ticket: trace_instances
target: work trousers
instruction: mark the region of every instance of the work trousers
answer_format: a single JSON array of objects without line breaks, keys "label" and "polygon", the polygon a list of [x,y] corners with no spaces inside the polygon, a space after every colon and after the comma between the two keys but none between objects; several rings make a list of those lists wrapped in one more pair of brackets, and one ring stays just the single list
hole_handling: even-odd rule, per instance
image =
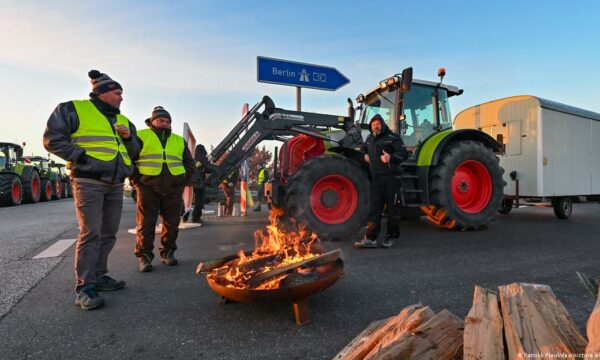
[{"label": "work trousers", "polygon": [[162,257],[169,250],[173,251],[177,249],[176,242],[178,235],[178,229],[183,203],[182,196],[184,188],[179,186],[166,194],[156,192],[151,188],[140,184],[137,187],[137,241],[135,249],[135,255],[139,257],[146,255],[152,260],[154,256],[153,253],[156,224],[159,216],[162,222],[161,245],[159,252]]},{"label": "work trousers", "polygon": [[72,183],[74,195],[75,208],[80,230],[75,249],[76,292],[84,285],[95,284],[97,279],[108,272],[107,264],[109,255],[113,248],[116,241],[116,235],[120,223],[123,201],[123,185],[105,185],[98,183],[78,182],[76,178]]},{"label": "work trousers", "polygon": [[205,189],[206,188],[203,187],[199,188],[195,188],[193,189],[194,195],[194,200],[192,214],[192,221],[196,221],[200,219],[202,215],[202,210],[204,209],[205,195]]},{"label": "work trousers", "polygon": [[400,184],[396,182],[393,174],[381,177],[375,178],[371,181],[370,188],[370,206],[368,218],[366,238],[376,241],[381,229],[381,219],[385,204],[388,210],[387,236],[391,238],[397,238],[399,234],[400,206],[401,202],[401,188]]}]

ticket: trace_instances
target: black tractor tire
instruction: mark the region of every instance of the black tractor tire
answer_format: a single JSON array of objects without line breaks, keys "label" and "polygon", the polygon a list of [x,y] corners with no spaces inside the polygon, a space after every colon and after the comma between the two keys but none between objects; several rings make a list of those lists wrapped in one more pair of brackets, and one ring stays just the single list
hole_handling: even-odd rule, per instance
[{"label": "black tractor tire", "polygon": [[365,225],[368,213],[370,190],[368,176],[364,170],[353,161],[345,157],[336,155],[322,155],[306,161],[289,179],[285,202],[286,215],[294,221],[297,225],[315,233],[323,240],[332,240],[355,239],[360,228]]},{"label": "black tractor tire", "polygon": [[0,204],[4,206],[16,206],[21,204],[23,193],[23,187],[20,179],[18,175],[12,174],[0,174]]},{"label": "black tractor tire", "polygon": [[61,194],[61,198],[65,199],[66,198],[68,197],[68,189],[69,183],[65,181],[62,181],[61,183],[61,187],[62,191]]},{"label": "black tractor tire", "polygon": [[40,201],[41,191],[41,185],[40,178],[39,174],[37,170],[32,170],[28,176],[22,178],[23,188],[23,202],[32,203],[36,203]]},{"label": "black tractor tire", "polygon": [[[430,170],[430,198],[431,206],[429,206],[428,219],[437,225],[446,228],[464,230],[477,230],[485,228],[494,217],[501,204],[504,195],[502,190],[506,184],[503,178],[504,169],[499,165],[499,159],[493,153],[491,149],[484,146],[481,142],[473,141],[458,141],[451,144],[442,151],[438,164]],[[462,200],[469,202],[461,207],[453,193],[453,179],[458,168],[470,171],[472,182],[462,180],[455,190],[466,194]],[[489,175],[489,183],[479,177],[483,173]],[[486,204],[477,195],[489,197]],[[487,195],[480,195],[483,191]]]},{"label": "black tractor tire", "polygon": [[67,197],[69,198],[73,198],[74,195],[73,190],[73,185],[69,180],[67,183]]},{"label": "black tractor tire", "polygon": [[51,181],[44,179],[45,180],[41,180],[40,187],[41,190],[40,193],[39,201],[43,202],[51,200],[54,192]]},{"label": "black tractor tire", "polygon": [[62,184],[60,181],[56,180],[52,181],[51,180],[52,188],[52,200],[60,200],[62,197]]},{"label": "black tractor tire", "polygon": [[552,199],[551,203],[555,214],[558,219],[568,219],[572,213],[572,206],[573,200],[569,197],[557,197]]},{"label": "black tractor tire", "polygon": [[512,198],[503,198],[500,207],[501,208],[497,211],[500,213],[506,215],[508,215],[511,211],[513,207],[513,202],[514,202]]}]

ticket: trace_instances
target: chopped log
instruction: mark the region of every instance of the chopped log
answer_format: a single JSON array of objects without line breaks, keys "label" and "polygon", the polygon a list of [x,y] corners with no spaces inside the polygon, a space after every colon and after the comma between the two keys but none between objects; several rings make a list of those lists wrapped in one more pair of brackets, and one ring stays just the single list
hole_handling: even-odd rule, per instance
[{"label": "chopped log", "polygon": [[373,322],[358,335],[339,352],[332,360],[351,359],[348,355],[361,346],[370,338],[372,334],[376,332],[390,320],[395,317],[391,317],[389,318]]},{"label": "chopped log", "polygon": [[[365,331],[358,336],[347,346],[333,358],[336,360],[360,360],[365,358],[380,342],[386,335],[400,327],[405,328],[404,324],[411,320],[413,315],[418,312],[422,313],[424,312],[433,315],[433,313],[429,307],[424,308],[422,304],[419,303],[406,307],[397,315],[387,319],[385,323],[372,332],[368,333],[368,337],[364,335]],[[415,328],[420,324],[412,327]]]},{"label": "chopped log", "polygon": [[341,249],[337,249],[330,252],[313,257],[278,268],[273,269],[256,275],[249,278],[246,283],[251,287],[255,287],[267,280],[294,270],[302,266],[311,267],[311,266],[315,267],[335,261],[341,256]]},{"label": "chopped log", "polygon": [[[201,261],[198,265],[196,270],[196,274],[207,272],[222,266],[228,262],[233,260],[239,257],[239,254],[234,254],[218,259],[205,261]],[[252,251],[247,251],[243,253],[246,256],[250,256],[252,253]]]},{"label": "chopped log", "polygon": [[463,338],[464,325],[463,321],[445,309],[411,332],[406,332],[393,342],[384,348],[371,358],[371,360],[385,360],[400,359],[423,360],[457,360],[462,358]]},{"label": "chopped log", "polygon": [[381,339],[377,345],[365,356],[364,360],[378,359],[379,358],[389,351],[390,347],[394,346],[394,344],[406,334],[412,332],[417,328],[428,321],[436,315],[429,307],[422,307],[416,310],[394,328],[389,330]]},{"label": "chopped log", "polygon": [[559,357],[563,354],[579,354],[583,353],[587,343],[562,304],[557,298],[549,286],[533,284],[515,283],[499,287],[502,312],[509,359],[519,359],[519,353],[523,359],[523,354],[541,358]]},{"label": "chopped log", "polygon": [[503,340],[503,324],[498,305],[497,292],[475,285],[473,305],[465,320],[464,343],[464,354],[463,359],[468,360],[505,360]]},{"label": "chopped log", "polygon": [[586,355],[591,355],[596,357],[600,357],[600,291],[599,291],[596,298],[597,298],[595,306],[589,319],[587,323],[587,334],[589,342],[586,349]]},{"label": "chopped log", "polygon": [[279,258],[281,258],[283,255],[279,253],[252,259],[247,261],[242,264],[231,265],[223,268],[218,268],[214,270],[214,274],[216,277],[220,277],[230,271],[238,271],[244,273],[248,273],[251,271],[258,271],[262,267],[268,266],[270,262],[271,263],[277,263]]}]

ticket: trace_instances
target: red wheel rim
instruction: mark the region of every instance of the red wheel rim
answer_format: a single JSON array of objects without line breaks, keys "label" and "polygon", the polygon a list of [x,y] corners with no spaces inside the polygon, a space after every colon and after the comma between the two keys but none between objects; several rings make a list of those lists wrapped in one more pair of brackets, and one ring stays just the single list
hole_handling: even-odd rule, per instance
[{"label": "red wheel rim", "polygon": [[356,210],[358,202],[358,195],[355,187],[349,179],[340,175],[329,175],[320,179],[312,188],[310,198],[310,204],[314,214],[321,221],[328,224],[339,224],[345,222],[353,215]]},{"label": "red wheel rim", "polygon": [[17,202],[20,198],[21,196],[21,191],[20,187],[18,183],[14,183],[12,187],[12,194],[13,202]]},{"label": "red wheel rim", "polygon": [[51,199],[52,195],[52,188],[50,182],[46,183],[46,187],[45,191],[46,193],[46,197],[47,199]]},{"label": "red wheel rim", "polygon": [[492,181],[488,169],[481,163],[474,160],[467,160],[460,164],[456,169],[452,179],[452,196],[457,206],[465,213],[477,213],[485,209],[491,199],[492,191]]},{"label": "red wheel rim", "polygon": [[61,184],[60,182],[56,182],[55,190],[57,198],[60,198],[62,194],[62,189]]},{"label": "red wheel rim", "polygon": [[32,193],[34,197],[36,193],[37,194],[39,194],[39,178],[34,178],[32,181]]}]

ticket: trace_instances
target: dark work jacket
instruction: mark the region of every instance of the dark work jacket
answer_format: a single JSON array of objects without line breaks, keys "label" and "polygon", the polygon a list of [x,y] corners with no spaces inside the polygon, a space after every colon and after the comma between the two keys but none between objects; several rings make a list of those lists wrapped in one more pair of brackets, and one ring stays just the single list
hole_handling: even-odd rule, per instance
[{"label": "dark work jacket", "polygon": [[[77,131],[80,125],[80,121],[73,102],[69,101],[58,105],[47,121],[47,125],[43,137],[44,147],[51,153],[65,160],[70,162],[70,178],[85,178],[97,180],[110,184],[122,184],[125,178],[131,175],[133,171],[133,166],[126,165],[119,154],[111,161],[102,161],[87,155],[84,149],[75,145],[71,141],[71,134]],[[116,122],[116,115],[120,113],[118,109],[107,104],[98,99],[95,94],[90,94],[90,100],[105,117],[112,127]],[[122,140],[130,158],[132,159],[139,156],[140,148],[136,135],[136,129],[132,122],[129,122],[130,138]]]},{"label": "dark work jacket", "polygon": [[191,177],[191,185],[195,188],[201,188],[205,187],[206,178],[207,174],[214,171],[214,165],[210,163],[208,159],[206,150],[203,145],[199,144],[195,147],[194,162],[194,171]]},{"label": "dark work jacket", "polygon": [[[186,174],[176,175],[177,176],[172,175],[166,163],[164,163],[160,174],[155,176],[140,174],[136,165],[132,179],[133,183],[136,185],[140,184],[151,188],[155,192],[163,194],[167,194],[174,190],[180,191],[189,182],[194,169],[194,162],[190,151],[188,148],[187,142],[184,142],[183,165],[186,171]],[[150,127],[156,134],[160,140],[163,147],[164,148],[168,139],[171,134],[171,129],[163,129],[150,126]],[[143,144],[142,140],[137,138],[141,148],[143,148]],[[137,160],[138,156],[133,160]]]},{"label": "dark work jacket", "polygon": [[[368,136],[361,148],[362,152],[369,155],[370,163],[370,169],[372,176],[377,177],[385,176],[397,173],[401,173],[401,168],[400,164],[410,156],[400,136],[392,131],[384,124],[381,134],[376,135],[372,133]],[[390,163],[383,163],[380,158],[384,150],[391,155]]]}]

